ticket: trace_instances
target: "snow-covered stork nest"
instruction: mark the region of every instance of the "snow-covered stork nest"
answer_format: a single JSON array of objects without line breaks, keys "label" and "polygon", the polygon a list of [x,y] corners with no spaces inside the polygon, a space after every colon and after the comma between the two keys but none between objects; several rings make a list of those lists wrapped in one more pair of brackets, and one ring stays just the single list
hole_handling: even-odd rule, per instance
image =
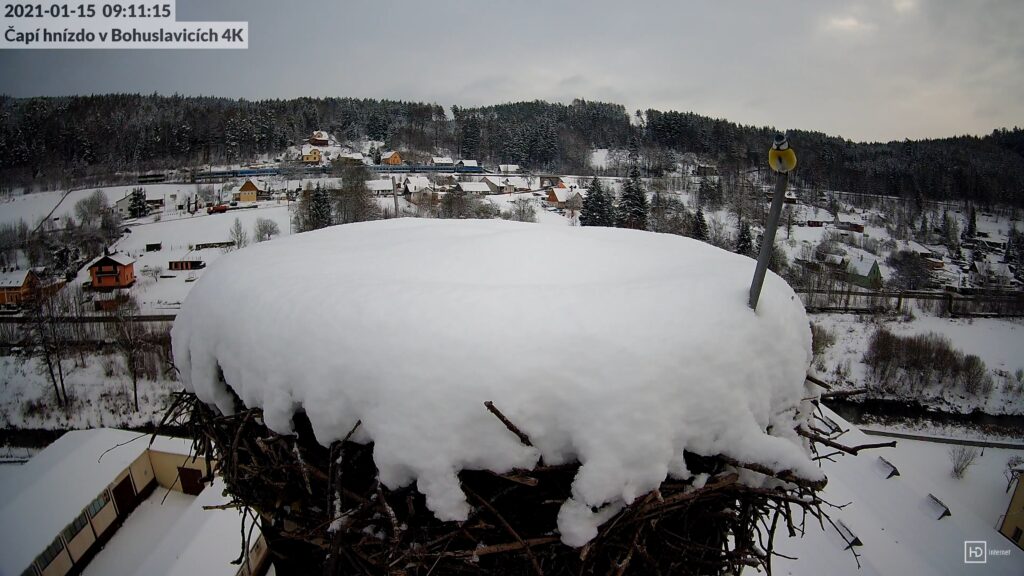
[{"label": "snow-covered stork nest", "polygon": [[810,503],[825,481],[805,437],[818,389],[804,382],[812,348],[809,324],[799,299],[782,279],[769,272],[756,314],[745,305],[755,261],[688,238],[620,229],[555,227],[505,222],[403,219],[339,226],[259,244],[218,259],[188,295],[172,331],[175,362],[187,392],[176,407],[219,458],[228,485],[240,502],[258,510],[279,563],[303,554],[345,573],[421,572],[442,561],[449,571],[553,572],[631,564],[638,573],[660,570],[706,572],[768,562],[771,544],[762,541],[772,503]]}]

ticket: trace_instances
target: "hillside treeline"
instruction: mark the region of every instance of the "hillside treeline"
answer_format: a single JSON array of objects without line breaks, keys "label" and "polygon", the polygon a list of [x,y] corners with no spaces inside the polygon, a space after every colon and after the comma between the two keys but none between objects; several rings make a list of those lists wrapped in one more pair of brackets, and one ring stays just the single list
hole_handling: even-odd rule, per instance
[{"label": "hillside treeline", "polygon": [[[591,148],[627,149],[640,155],[646,177],[670,171],[687,152],[732,173],[764,167],[764,154],[776,129],[743,125],[686,112],[648,110],[631,113],[621,105],[580,100],[567,104],[533,101],[478,107],[453,107],[448,111],[438,104],[367,99],[339,98],[248,101],[209,97],[112,94],[104,95],[18,99],[0,96],[0,186],[62,186],[89,176],[213,163],[250,161],[262,154],[275,154],[307,137],[314,129],[326,129],[342,141],[370,138],[384,141],[386,147],[412,153],[413,160],[436,152],[480,160],[486,164],[513,163],[538,171],[588,174]],[[1000,129],[984,137],[962,136],[930,140],[858,143],[818,132],[790,131],[790,138],[800,153],[797,181],[807,187],[940,200],[954,199],[985,203],[1024,204],[1024,131]],[[626,166],[613,165],[609,172],[625,174]]]}]

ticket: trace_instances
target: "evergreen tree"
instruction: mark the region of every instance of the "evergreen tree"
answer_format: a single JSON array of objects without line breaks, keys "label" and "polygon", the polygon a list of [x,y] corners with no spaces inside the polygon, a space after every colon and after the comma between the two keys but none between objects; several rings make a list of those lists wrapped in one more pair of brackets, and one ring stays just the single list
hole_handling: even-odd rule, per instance
[{"label": "evergreen tree", "polygon": [[580,215],[580,224],[583,226],[604,226],[609,227],[614,225],[612,216],[613,210],[611,199],[611,193],[604,191],[597,177],[593,176],[589,189],[584,199]]},{"label": "evergreen tree", "polygon": [[977,234],[977,218],[976,209],[972,206],[969,213],[969,219],[966,233],[968,238],[975,238]]},{"label": "evergreen tree", "polygon": [[745,221],[741,221],[737,240],[736,253],[748,256],[752,256],[753,245],[749,223]]},{"label": "evergreen tree", "polygon": [[332,225],[332,212],[330,196],[327,191],[323,189],[318,182],[314,190],[307,190],[304,195],[305,209],[303,210],[305,218],[300,227],[301,231],[315,230]]},{"label": "evergreen tree", "polygon": [[624,184],[622,196],[619,204],[616,223],[616,227],[647,230],[648,204],[644,188],[637,165],[633,164],[630,169],[628,178]]},{"label": "evergreen tree", "polygon": [[707,243],[709,239],[709,229],[702,210],[699,206],[694,216],[693,223],[691,227],[691,233],[693,238]]},{"label": "evergreen tree", "polygon": [[146,216],[148,213],[148,207],[146,203],[146,195],[143,187],[139,187],[132,189],[129,205],[129,215],[133,218],[140,218]]},{"label": "evergreen tree", "polygon": [[380,219],[380,208],[364,183],[369,177],[368,171],[362,166],[346,167],[343,173],[343,188],[337,196],[335,204],[336,223],[341,224]]}]

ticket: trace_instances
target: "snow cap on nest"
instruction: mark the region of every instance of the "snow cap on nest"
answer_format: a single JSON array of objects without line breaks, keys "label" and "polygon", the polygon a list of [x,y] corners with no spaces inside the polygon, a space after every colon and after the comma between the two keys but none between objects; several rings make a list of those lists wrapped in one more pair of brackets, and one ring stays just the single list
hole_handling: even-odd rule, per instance
[{"label": "snow cap on nest", "polygon": [[[381,483],[392,489],[414,482],[440,520],[464,520],[470,509],[456,474],[463,469],[508,470],[578,460],[582,465],[558,520],[563,542],[577,547],[589,541],[611,512],[654,489],[669,476],[688,478],[682,451],[729,457],[821,479],[795,432],[812,343],[807,316],[790,286],[769,272],[756,314],[745,305],[755,261],[688,238],[621,229],[555,227],[507,222],[398,219],[333,227],[264,243],[224,256],[208,269],[186,300],[172,330],[174,357],[186,388],[227,414],[234,410],[228,384],[248,407],[261,406],[267,426],[280,433],[291,433],[293,413],[303,410],[324,447],[342,438],[361,420],[354,441],[372,442]],[[530,438],[534,446],[526,446],[483,406],[489,400]]]}]

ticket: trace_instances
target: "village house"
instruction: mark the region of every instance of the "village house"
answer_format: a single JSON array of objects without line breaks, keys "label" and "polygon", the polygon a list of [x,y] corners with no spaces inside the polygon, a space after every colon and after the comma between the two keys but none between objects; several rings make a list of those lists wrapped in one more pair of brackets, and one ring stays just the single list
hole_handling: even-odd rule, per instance
[{"label": "village house", "polygon": [[365,183],[367,190],[376,196],[391,196],[395,189],[395,184],[389,179],[376,179],[374,180],[367,180]]},{"label": "village house", "polygon": [[33,290],[37,288],[40,283],[36,274],[31,269],[19,270],[9,270],[4,268],[2,273],[0,273],[0,305],[8,305],[19,306],[32,297]]},{"label": "village house", "polygon": [[[199,515],[185,527],[180,521],[168,526],[160,542],[175,539],[175,550],[147,550],[146,555],[156,572],[139,572],[170,574],[175,560],[195,546],[192,540],[200,536],[230,538],[239,532],[238,512],[227,510],[205,510],[204,505],[216,505],[222,499],[223,482],[208,487],[214,463],[190,457],[191,440],[159,436],[151,440],[148,434],[101,428],[68,432],[0,481],[5,496],[0,512],[0,574],[31,576],[61,576],[81,573],[111,539],[117,538],[120,525],[158,488],[196,496],[184,514]],[[236,549],[202,559],[201,573],[231,576],[260,574],[266,567],[266,547],[260,536],[252,542],[248,567],[237,568],[229,563],[239,554]],[[220,525],[219,533],[210,533],[210,520]]]},{"label": "village house", "polygon": [[100,256],[87,266],[92,281],[86,287],[95,290],[111,290],[129,288],[135,283],[134,260],[125,254],[115,253]]},{"label": "village house", "polygon": [[1007,264],[1003,263],[995,263],[979,260],[971,264],[969,274],[970,280],[973,285],[978,287],[1002,289],[1010,288],[1016,281],[1013,273]]},{"label": "village house", "polygon": [[456,166],[462,168],[478,168],[479,166],[477,160],[464,159],[457,162]]},{"label": "village house", "polygon": [[237,190],[232,193],[232,199],[238,202],[253,203],[266,194],[266,186],[265,182],[259,180],[255,181],[251,179],[247,179]]},{"label": "village house", "polygon": [[352,153],[339,153],[335,160],[339,165],[358,166],[366,164],[363,154],[358,152],[354,152]]},{"label": "village house", "polygon": [[308,143],[313,146],[329,146],[329,135],[323,131],[318,130],[314,131],[308,140]]},{"label": "village house", "polygon": [[520,170],[520,166],[515,164],[500,164],[498,168],[501,174],[517,174]]},{"label": "village house", "polygon": [[999,529],[1001,533],[1019,547],[1024,549],[1024,483],[1020,480],[1024,472],[1024,463],[1013,468],[1010,472],[1011,483],[1015,485],[1011,498]]},{"label": "village house", "polygon": [[184,259],[180,260],[172,260],[168,262],[168,270],[175,271],[185,271],[202,269],[206,266],[204,261],[197,259]]},{"label": "village house", "polygon": [[485,182],[458,182],[455,186],[458,191],[469,194],[484,195],[489,194],[491,189]]},{"label": "village house", "polygon": [[859,258],[851,258],[848,264],[847,275],[847,281],[852,284],[868,289],[875,290],[881,289],[883,282],[883,278],[876,260],[861,257]]},{"label": "village house", "polygon": [[517,191],[528,191],[530,188],[526,179],[518,176],[510,176],[506,177],[498,176],[485,176],[481,181],[485,183],[489,188],[491,194],[513,193]]},{"label": "village house", "polygon": [[322,160],[322,156],[321,151],[317,148],[311,148],[307,152],[302,153],[302,162],[308,164],[320,164]]},{"label": "village house", "polygon": [[449,168],[454,167],[454,163],[451,157],[443,156],[433,156],[431,160],[431,164],[436,167]]},{"label": "village house", "polygon": [[381,154],[380,164],[385,165],[398,165],[402,164],[402,159],[400,155],[397,151],[389,151]]},{"label": "village house", "polygon": [[548,188],[546,198],[546,200],[549,204],[558,208],[566,208],[568,204],[582,204],[582,199],[585,197],[586,189],[579,189],[574,186],[570,187],[560,187],[556,186]]},{"label": "village house", "polygon": [[[120,199],[114,202],[114,209],[121,217],[127,217],[130,213],[131,199],[132,195],[130,191]],[[158,196],[147,194],[146,199],[147,210],[152,211],[161,211],[165,206],[165,199],[163,195]],[[167,196],[172,205],[176,205],[178,194],[174,193]]]}]

